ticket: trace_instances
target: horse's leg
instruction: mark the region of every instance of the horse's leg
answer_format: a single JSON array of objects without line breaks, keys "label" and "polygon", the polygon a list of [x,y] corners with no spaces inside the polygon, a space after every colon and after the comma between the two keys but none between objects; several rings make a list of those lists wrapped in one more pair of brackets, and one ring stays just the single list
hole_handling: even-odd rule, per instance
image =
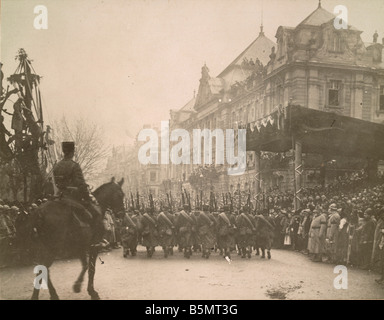
[{"label": "horse's leg", "polygon": [[[47,255],[44,260],[45,260],[44,264],[42,265],[45,266],[47,269],[47,273],[48,283],[47,283],[50,295],[50,299],[53,300],[59,300],[59,298],[55,289],[52,283],[50,276],[49,268],[53,263],[54,259],[54,255],[47,253]],[[35,286],[31,299],[32,300],[38,300],[40,291],[40,287],[38,290]]]},{"label": "horse's leg", "polygon": [[271,259],[271,249],[272,243],[270,240],[267,245],[267,255],[268,259]]},{"label": "horse's leg", "polygon": [[249,245],[246,249],[247,254],[247,258],[250,259],[251,257],[252,247],[250,246]]},{"label": "horse's leg", "polygon": [[265,259],[265,247],[263,247],[265,246],[261,247],[262,254],[261,258],[264,259]]},{"label": "horse's leg", "polygon": [[54,254],[48,254],[48,255],[46,258],[45,265],[47,269],[48,285],[48,287],[50,295],[50,299],[53,300],[59,300],[59,298],[55,289],[53,286],[50,275],[49,267],[50,268],[54,261]]},{"label": "horse's leg", "polygon": [[50,275],[49,269],[47,267],[48,271],[48,287],[50,295],[50,299],[53,300],[59,300],[59,298],[55,289],[53,286]]},{"label": "horse's leg", "polygon": [[89,258],[88,277],[89,275],[88,282],[88,286],[87,290],[89,295],[90,295],[92,300],[100,300],[100,298],[98,294],[94,289],[94,277],[95,273],[96,261],[98,253],[97,248],[92,247],[90,250]]},{"label": "horse's leg", "polygon": [[75,293],[79,293],[81,290],[81,286],[84,279],[84,276],[86,272],[88,269],[88,265],[87,258],[85,250],[83,250],[80,255],[80,260],[82,265],[82,269],[80,274],[78,278],[73,286],[73,290]]}]

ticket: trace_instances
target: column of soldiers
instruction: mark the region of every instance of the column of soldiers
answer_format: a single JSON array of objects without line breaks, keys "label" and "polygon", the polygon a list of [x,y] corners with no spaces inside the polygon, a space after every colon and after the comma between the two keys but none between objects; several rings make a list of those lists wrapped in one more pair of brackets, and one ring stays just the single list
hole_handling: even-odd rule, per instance
[{"label": "column of soldiers", "polygon": [[157,246],[161,246],[166,258],[173,253],[173,248],[177,246],[187,259],[195,252],[200,251],[203,258],[208,259],[212,252],[219,251],[229,262],[234,251],[243,258],[250,258],[254,250],[258,256],[261,247],[261,257],[265,259],[265,248],[269,259],[271,243],[274,248],[295,250],[308,255],[314,261],[357,266],[363,269],[383,269],[384,232],[384,183],[369,187],[363,183],[361,188],[355,186],[347,191],[333,187],[332,192],[308,191],[302,202],[301,210],[294,210],[293,205],[285,195],[270,197],[268,207],[255,211],[246,206],[235,211],[229,206],[225,205],[217,212],[205,204],[200,210],[191,210],[187,205],[173,213],[168,206],[159,213],[149,212],[130,211],[122,229],[124,234],[123,243],[125,257],[130,252],[135,256],[137,244],[142,244],[146,247],[148,257],[152,256]]},{"label": "column of soldiers", "polygon": [[264,217],[259,221],[261,215],[256,215],[255,211],[246,206],[237,212],[232,212],[229,206],[224,206],[217,212],[213,212],[208,205],[203,205],[201,210],[190,210],[187,204],[174,213],[169,207],[165,207],[160,212],[132,210],[127,212],[122,222],[122,241],[124,258],[130,255],[135,256],[137,252],[137,246],[141,243],[146,249],[147,257],[152,257],[157,246],[161,247],[165,258],[173,254],[174,247],[178,247],[178,251],[183,253],[185,258],[190,258],[194,252],[199,251],[203,259],[209,259],[212,252],[218,250],[222,256],[231,262],[231,253],[236,252],[243,258],[251,258],[252,251],[261,247],[263,251],[262,258],[266,258],[264,249],[268,249],[268,258],[271,258],[270,252],[273,235],[273,219],[268,221],[269,217]]}]

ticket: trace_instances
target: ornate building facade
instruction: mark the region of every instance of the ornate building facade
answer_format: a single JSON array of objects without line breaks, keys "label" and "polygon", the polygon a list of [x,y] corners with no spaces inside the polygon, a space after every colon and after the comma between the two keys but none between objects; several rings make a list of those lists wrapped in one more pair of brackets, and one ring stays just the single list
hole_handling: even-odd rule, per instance
[{"label": "ornate building facade", "polygon": [[[377,43],[378,36],[376,32],[371,43],[364,43],[361,38],[362,31],[348,25],[347,29],[335,29],[334,24],[335,16],[323,8],[319,4],[318,8],[295,27],[279,26],[276,33],[276,43],[266,37],[262,27],[257,38],[230,64],[216,77],[212,77],[207,66],[203,66],[197,95],[179,110],[171,110],[170,129],[183,128],[190,132],[194,129],[217,129],[238,128],[255,121],[260,125],[267,123],[269,114],[279,108],[292,104],[314,109],[336,113],[373,122],[384,123],[384,78],[383,43]],[[228,176],[223,165],[215,165],[218,178],[210,181],[204,178],[204,168],[191,164],[171,165],[166,168],[167,179],[175,188],[190,187],[191,177],[200,177],[202,188],[223,192],[238,190],[255,190],[255,152],[248,152],[246,173],[240,176]],[[286,190],[291,188],[293,179],[292,154],[290,152],[283,154],[263,154],[261,164],[261,188],[265,191],[271,188]],[[360,159],[324,158],[308,154],[304,156],[304,167],[303,184],[308,185],[316,185],[320,183],[322,167],[327,166],[327,179],[331,180],[345,171],[359,169],[364,165]]]},{"label": "ornate building facade", "polygon": [[[258,126],[266,126],[271,120],[269,114],[291,104],[313,109],[330,112],[377,123],[384,123],[384,39],[378,44],[378,33],[374,34],[372,43],[364,43],[361,37],[362,31],[350,26],[345,29],[335,29],[334,24],[335,16],[320,6],[295,27],[279,26],[276,32],[276,43],[265,36],[262,26],[256,39],[217,76],[212,78],[208,66],[203,65],[197,94],[180,109],[170,111],[169,130],[184,129],[189,132],[192,138],[192,129],[234,129],[243,128],[250,123],[254,123]],[[150,191],[156,198],[172,190],[172,194],[178,196],[183,189],[189,190],[195,198],[203,189],[206,199],[211,190],[219,194],[239,190],[255,192],[256,186],[265,192],[271,189],[291,190],[294,177],[294,156],[292,150],[282,154],[262,153],[260,161],[256,161],[256,152],[247,152],[246,168],[244,174],[230,177],[227,173],[228,165],[214,164],[206,166],[193,164],[155,164],[141,165],[138,160],[138,150],[144,143],[137,140],[135,144],[130,150],[114,152],[105,171],[105,175],[112,176],[121,174],[126,179],[125,190],[127,196],[138,191],[144,198]],[[362,159],[335,157],[329,158],[313,154],[304,154],[302,184],[308,186],[320,185],[322,179],[330,181],[346,172],[363,168],[365,164]],[[216,150],[213,143],[212,156],[214,162]],[[193,154],[193,143],[189,153]],[[159,128],[151,127],[160,133]]]}]

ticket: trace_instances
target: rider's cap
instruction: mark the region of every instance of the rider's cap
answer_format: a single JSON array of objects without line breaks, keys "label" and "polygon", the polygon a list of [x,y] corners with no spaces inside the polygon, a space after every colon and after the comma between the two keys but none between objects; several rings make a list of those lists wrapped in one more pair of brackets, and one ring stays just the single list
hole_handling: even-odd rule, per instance
[{"label": "rider's cap", "polygon": [[64,141],[66,142],[62,142],[62,150],[64,154],[66,154],[74,151],[75,145],[75,143],[71,141]]}]

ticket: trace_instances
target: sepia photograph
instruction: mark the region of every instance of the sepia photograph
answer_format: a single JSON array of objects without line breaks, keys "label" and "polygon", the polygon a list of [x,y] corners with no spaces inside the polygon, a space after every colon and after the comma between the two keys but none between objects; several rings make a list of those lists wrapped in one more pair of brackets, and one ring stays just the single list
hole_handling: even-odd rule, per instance
[{"label": "sepia photograph", "polygon": [[243,300],[384,300],[384,2],[380,0],[41,0],[1,0],[0,33],[0,300],[130,300],[140,315],[177,317],[244,314]]}]

